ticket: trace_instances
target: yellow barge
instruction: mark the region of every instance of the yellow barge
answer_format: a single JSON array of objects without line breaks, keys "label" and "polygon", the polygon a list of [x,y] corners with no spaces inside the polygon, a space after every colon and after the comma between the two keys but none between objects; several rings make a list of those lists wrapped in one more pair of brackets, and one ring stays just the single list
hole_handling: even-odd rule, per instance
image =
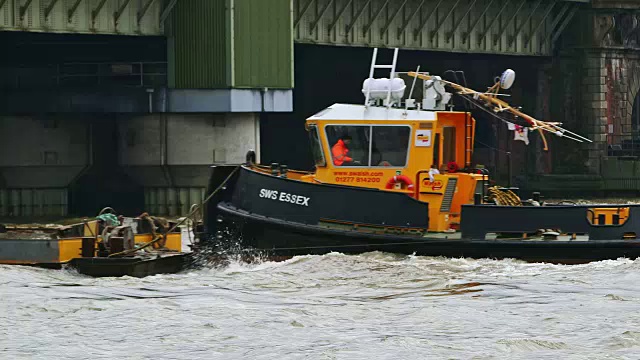
[{"label": "yellow barge", "polygon": [[175,225],[170,229],[170,222],[144,214],[136,218],[102,214],[96,218],[71,225],[0,225],[0,264],[25,265],[59,269],[67,266],[75,269],[80,273],[92,276],[122,276],[126,275],[139,277],[161,273],[174,273],[180,271],[185,266],[188,253],[182,252],[182,235]]}]

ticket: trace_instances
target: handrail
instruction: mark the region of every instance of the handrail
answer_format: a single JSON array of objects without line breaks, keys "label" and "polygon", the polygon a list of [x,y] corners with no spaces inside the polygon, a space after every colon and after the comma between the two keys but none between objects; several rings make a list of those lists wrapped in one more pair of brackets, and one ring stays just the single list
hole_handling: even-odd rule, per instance
[{"label": "handrail", "polygon": [[167,62],[153,61],[146,62],[142,61],[119,61],[117,62],[73,62],[53,64],[46,64],[39,66],[14,66],[5,70],[8,80],[3,87],[9,88],[54,87],[65,87],[77,85],[78,80],[86,85],[103,85],[111,83],[131,87],[149,87],[166,85],[168,75]]}]

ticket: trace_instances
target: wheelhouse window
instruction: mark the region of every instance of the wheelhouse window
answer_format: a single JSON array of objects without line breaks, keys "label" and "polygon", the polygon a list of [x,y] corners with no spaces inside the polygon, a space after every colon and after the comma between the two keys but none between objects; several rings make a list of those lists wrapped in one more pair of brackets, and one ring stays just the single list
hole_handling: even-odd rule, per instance
[{"label": "wheelhouse window", "polygon": [[334,166],[367,166],[369,162],[369,146],[371,135],[371,127],[367,125],[327,125],[325,129],[330,148],[331,158]]},{"label": "wheelhouse window", "polygon": [[411,130],[409,126],[401,125],[327,125],[325,129],[331,152],[331,160],[335,166],[359,166],[382,167],[405,167],[407,163],[407,158],[410,141]]},{"label": "wheelhouse window", "polygon": [[322,148],[318,130],[316,126],[312,124],[308,126],[308,134],[310,142],[311,149],[315,164],[318,167],[322,167],[326,166],[326,160]]},{"label": "wheelhouse window", "polygon": [[373,126],[372,129],[371,166],[380,166],[405,167],[407,163],[408,150],[410,139],[410,134],[411,130],[409,126]]}]

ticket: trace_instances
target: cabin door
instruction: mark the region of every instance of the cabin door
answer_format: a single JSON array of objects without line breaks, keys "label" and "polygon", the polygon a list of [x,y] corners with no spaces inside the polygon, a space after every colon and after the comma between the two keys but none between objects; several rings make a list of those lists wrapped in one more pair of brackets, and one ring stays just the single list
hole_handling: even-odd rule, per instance
[{"label": "cabin door", "polygon": [[442,131],[443,137],[443,166],[451,162],[455,162],[456,158],[456,128],[451,126],[446,126],[448,127],[443,127],[443,133]]}]

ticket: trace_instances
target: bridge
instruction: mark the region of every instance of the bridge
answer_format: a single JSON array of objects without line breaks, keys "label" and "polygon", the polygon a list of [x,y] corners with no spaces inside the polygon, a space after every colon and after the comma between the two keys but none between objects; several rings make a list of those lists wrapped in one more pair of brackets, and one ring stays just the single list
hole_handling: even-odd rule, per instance
[{"label": "bridge", "polygon": [[[154,0],[0,0],[0,27],[4,30],[98,34],[150,35],[163,36],[172,21],[178,24],[181,19],[190,19],[199,31],[207,29],[199,26],[215,19],[200,11],[208,8],[211,16],[223,16],[218,20],[230,22],[224,26],[234,25],[225,30],[232,33],[248,31],[234,26],[248,21],[252,24],[262,24],[268,18],[284,24],[293,20],[293,37],[296,42],[331,45],[397,47],[410,49],[548,55],[557,39],[578,11],[581,3],[589,3],[589,0],[319,0],[270,1],[261,3],[247,0],[211,1],[207,5],[204,1]],[[282,41],[278,37],[269,32],[270,40]],[[289,38],[286,31],[278,35]],[[289,11],[288,6],[293,8],[292,19]],[[227,13],[234,15],[225,19]]]},{"label": "bridge", "polygon": [[[513,99],[542,119],[561,119],[570,128],[594,139],[594,143],[581,147],[555,140],[550,157],[540,152],[536,140],[529,148],[536,158],[526,160],[526,149],[513,143],[514,162],[515,175],[549,179],[548,172],[587,173],[603,184],[602,174],[629,167],[640,148],[637,92],[640,88],[639,9],[634,0],[192,0],[0,0],[0,42],[7,49],[0,60],[0,165],[0,217],[79,213],[115,200],[116,193],[139,204],[130,211],[147,210],[160,214],[181,214],[202,196],[210,162],[242,162],[247,147],[255,148],[264,161],[289,161],[294,165],[307,163],[305,155],[290,156],[306,145],[300,121],[331,101],[358,101],[363,62],[367,63],[371,47],[401,47],[408,67],[427,63],[435,72],[453,67],[467,71],[471,82],[483,87],[500,68],[517,67],[519,90],[514,90]],[[498,173],[505,173],[507,143],[499,141],[477,152]],[[335,89],[330,96],[320,90],[335,85],[336,70],[349,89]],[[510,137],[506,129],[488,129],[500,140]],[[615,178],[608,183],[630,189],[637,185]],[[97,203],[80,204],[91,196]],[[106,178],[108,185],[96,185]]]}]

